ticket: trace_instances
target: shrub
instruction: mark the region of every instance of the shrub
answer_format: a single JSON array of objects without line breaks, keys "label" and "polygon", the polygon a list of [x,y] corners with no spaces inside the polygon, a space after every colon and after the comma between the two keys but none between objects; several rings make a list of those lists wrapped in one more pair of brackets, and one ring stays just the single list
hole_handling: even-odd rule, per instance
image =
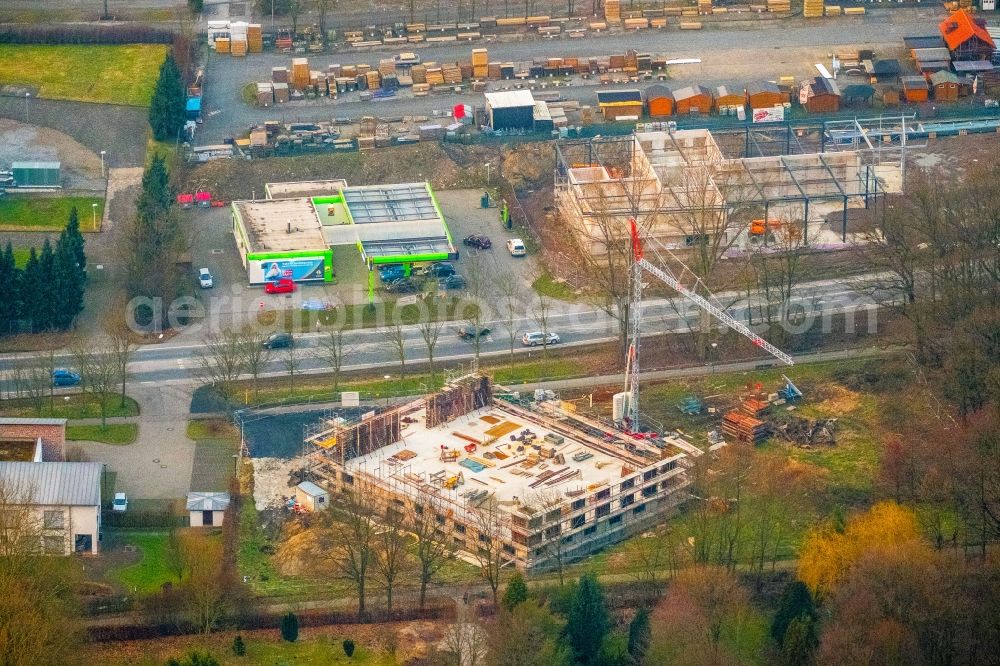
[{"label": "shrub", "polygon": [[355,642],[351,639],[343,639],[342,646],[345,654],[349,659],[353,656],[355,649]]},{"label": "shrub", "polygon": [[237,635],[233,640],[232,649],[234,655],[239,656],[246,656],[246,647],[241,635]]},{"label": "shrub", "polygon": [[280,628],[282,638],[286,641],[293,642],[297,640],[299,631],[299,626],[298,619],[295,613],[289,612],[282,617]]}]

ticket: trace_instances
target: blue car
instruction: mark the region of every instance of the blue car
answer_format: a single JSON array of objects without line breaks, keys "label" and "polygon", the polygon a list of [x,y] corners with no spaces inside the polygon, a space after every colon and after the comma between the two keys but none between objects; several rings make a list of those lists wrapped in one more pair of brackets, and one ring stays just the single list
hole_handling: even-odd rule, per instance
[{"label": "blue car", "polygon": [[388,283],[405,277],[405,267],[400,264],[393,264],[378,269],[379,275],[382,282]]},{"label": "blue car", "polygon": [[53,386],[59,387],[76,386],[82,380],[79,374],[64,368],[56,368],[52,374],[52,380]]}]

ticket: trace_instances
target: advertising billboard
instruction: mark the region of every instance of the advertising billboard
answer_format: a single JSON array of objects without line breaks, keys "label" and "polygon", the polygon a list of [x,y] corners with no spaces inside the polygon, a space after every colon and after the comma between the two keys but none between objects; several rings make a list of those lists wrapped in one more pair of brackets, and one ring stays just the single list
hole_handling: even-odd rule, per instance
[{"label": "advertising billboard", "polygon": [[784,121],[784,107],[779,105],[774,107],[753,109],[752,116],[752,122],[756,123],[773,122],[779,122]]},{"label": "advertising billboard", "polygon": [[290,258],[275,258],[253,259],[248,261],[247,269],[249,280],[252,284],[276,281],[280,279],[291,279],[296,282],[317,281],[324,281],[325,258],[321,255]]}]

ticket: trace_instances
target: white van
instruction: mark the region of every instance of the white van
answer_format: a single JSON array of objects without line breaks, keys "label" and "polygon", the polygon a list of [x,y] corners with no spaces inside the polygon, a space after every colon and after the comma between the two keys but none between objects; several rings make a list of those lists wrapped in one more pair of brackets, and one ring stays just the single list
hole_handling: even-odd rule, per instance
[{"label": "white van", "polygon": [[517,257],[526,255],[526,249],[523,240],[519,238],[512,238],[507,241],[507,247],[511,255]]}]

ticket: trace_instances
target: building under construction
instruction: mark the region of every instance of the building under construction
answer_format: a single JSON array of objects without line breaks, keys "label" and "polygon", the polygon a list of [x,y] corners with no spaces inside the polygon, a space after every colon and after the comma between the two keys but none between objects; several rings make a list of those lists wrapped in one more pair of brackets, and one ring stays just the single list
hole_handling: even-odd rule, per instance
[{"label": "building under construction", "polygon": [[[670,249],[685,249],[707,241],[706,236],[725,235],[717,245],[730,248],[742,235],[750,244],[769,231],[777,231],[798,244],[847,238],[851,208],[866,208],[882,194],[901,191],[902,156],[842,140],[824,147],[825,152],[794,152],[795,141],[769,142],[786,148],[780,155],[761,153],[745,157],[727,158],[708,129],[639,131],[627,137],[612,137],[562,142],[556,147],[555,200],[564,221],[574,230],[583,249],[598,256],[607,252],[610,244],[628,242],[628,219],[634,216],[645,234]],[[867,128],[860,126],[854,134],[867,139]],[[820,238],[824,232],[832,238]]]},{"label": "building under construction", "polygon": [[411,515],[434,512],[438,537],[473,557],[488,542],[520,569],[542,569],[576,560],[654,523],[684,499],[690,457],[701,452],[682,439],[632,438],[555,400],[523,401],[515,394],[493,385],[490,378],[472,374],[452,382],[437,393],[349,424],[334,418],[324,420],[306,436],[312,474],[333,492],[357,489],[386,510],[392,506]]}]

